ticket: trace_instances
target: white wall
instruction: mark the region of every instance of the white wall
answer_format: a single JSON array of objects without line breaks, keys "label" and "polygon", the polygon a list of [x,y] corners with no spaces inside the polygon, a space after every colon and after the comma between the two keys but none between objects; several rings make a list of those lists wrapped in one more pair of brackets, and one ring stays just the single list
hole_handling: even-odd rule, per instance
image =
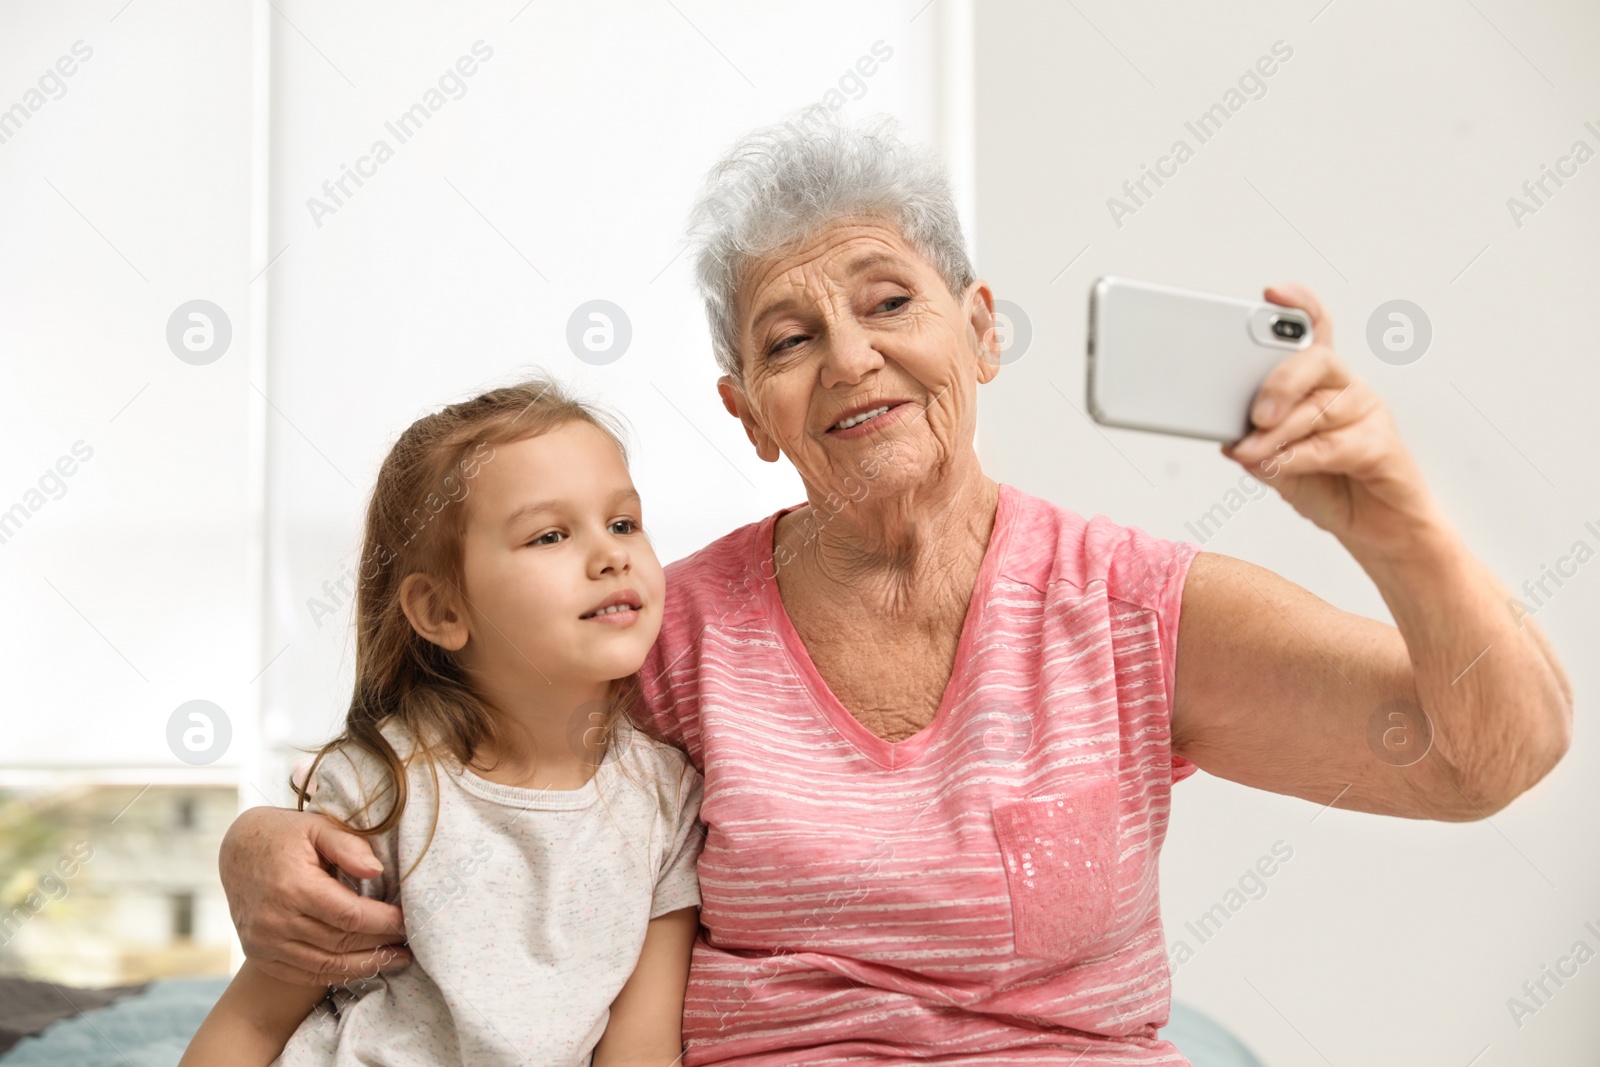
[{"label": "white wall", "polygon": [[[1236,487],[1243,471],[1207,443],[1096,427],[1083,419],[1085,302],[1092,279],[1108,272],[1252,298],[1274,280],[1304,280],[1328,303],[1341,356],[1385,396],[1438,496],[1484,561],[1514,590],[1583,541],[1600,549],[1600,478],[1595,474],[1593,416],[1600,389],[1589,309],[1600,282],[1600,161],[1590,161],[1518,228],[1505,202],[1580,139],[1600,150],[1600,88],[1593,59],[1600,18],[1592,4],[1313,4],[1063,5],[996,0],[978,7],[976,81],[978,269],[1031,320],[1032,345],[982,392],[983,455],[990,474],[1070,507],[1181,540],[1201,540],[1188,526]],[[1175,974],[1175,995],[1223,1019],[1272,1066],[1585,1063],[1600,1061],[1600,963],[1588,963],[1518,1027],[1506,1002],[1582,941],[1600,951],[1600,856],[1595,848],[1600,757],[1585,722],[1596,690],[1600,563],[1583,566],[1537,614],[1571,671],[1579,702],[1574,750],[1548,779],[1492,820],[1456,826],[1380,818],[1258,792],[1201,773],[1177,787],[1164,865],[1163,908],[1169,943],[1187,939],[1196,956]],[[1269,567],[1344,609],[1390,621],[1377,590],[1333,538],[1309,525],[1273,493],[1242,505],[1204,546]],[[1394,297],[1419,303],[1435,328],[1431,350],[1406,367],[1381,363],[1364,341],[1369,313]],[[1280,39],[1294,54],[1207,144],[1184,129]],[[1203,945],[1186,930],[1281,840],[1294,856]],[[1196,152],[1119,227],[1106,202],[1182,137]]]},{"label": "white wall", "polygon": [[[735,136],[811,103],[899,115],[914,138],[946,146],[966,175],[961,121],[971,98],[949,40],[964,5],[836,0],[739,5],[683,0],[556,5],[512,0],[458,4],[139,0],[75,8],[12,4],[0,9],[0,110],[23,104],[0,144],[0,513],[20,505],[0,543],[8,685],[0,707],[0,784],[240,778],[247,803],[285,799],[285,760],[326,738],[342,715],[350,686],[349,598],[327,596],[353,562],[369,482],[393,438],[415,417],[538,364],[623,415],[635,430],[636,472],[661,557],[670,560],[802,496],[791,469],[761,463],[716,397],[714,364],[680,236],[700,178]],[[599,298],[621,305],[632,323],[631,347],[608,365],[584,363],[566,345],[567,320],[580,303]],[[192,699],[213,701],[233,729],[228,749],[203,769],[178,760],[168,742],[168,718]],[[228,350],[204,366],[179,360],[165,338],[174,309],[195,298],[214,302],[232,327]],[[91,52],[62,83],[25,95],[78,40]],[[437,109],[404,141],[386,126],[420,101]],[[369,175],[333,197],[323,190],[350,168]],[[477,44],[472,75],[439,82]],[[64,455],[72,476],[46,475]],[[312,597],[337,610],[314,618]],[[381,138],[393,155],[370,159]]]},{"label": "white wall", "polygon": [[[89,5],[8,4],[0,12],[0,487],[0,510],[21,506],[0,544],[0,640],[7,682],[0,703],[0,766],[135,766],[189,773],[166,746],[166,721],[178,704],[202,696],[248,720],[257,660],[250,513],[252,391],[248,371],[251,157],[250,9],[244,3],[186,4],[141,0],[124,9],[120,2]],[[167,321],[177,306],[201,297],[227,309],[235,336],[223,358],[204,367],[179,361],[166,343]],[[77,45],[81,58],[59,84],[45,75]],[[71,474],[57,482],[48,474],[64,456]]]}]

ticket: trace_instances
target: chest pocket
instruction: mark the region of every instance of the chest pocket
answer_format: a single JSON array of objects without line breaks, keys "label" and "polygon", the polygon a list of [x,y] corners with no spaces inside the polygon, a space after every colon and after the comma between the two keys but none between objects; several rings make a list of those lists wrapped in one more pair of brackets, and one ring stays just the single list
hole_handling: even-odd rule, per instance
[{"label": "chest pocket", "polygon": [[1107,777],[1069,791],[1029,797],[996,805],[993,809],[994,828],[999,841],[1008,886],[1016,952],[1020,956],[1059,961],[1069,960],[1104,937],[1116,917],[1120,846],[1116,779]]}]

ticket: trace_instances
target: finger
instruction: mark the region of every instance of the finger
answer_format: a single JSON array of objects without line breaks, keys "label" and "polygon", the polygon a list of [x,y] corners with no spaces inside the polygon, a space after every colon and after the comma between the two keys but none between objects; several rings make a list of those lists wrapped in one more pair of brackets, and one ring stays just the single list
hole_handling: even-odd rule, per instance
[{"label": "finger", "polygon": [[326,981],[335,982],[358,978],[371,978],[382,972],[402,969],[411,963],[413,957],[407,948],[400,946],[393,946],[368,952],[344,953],[330,956],[320,974]]},{"label": "finger", "polygon": [[307,836],[320,855],[347,873],[359,878],[375,878],[381,875],[382,867],[375,855],[367,838],[342,829],[325,818],[319,818],[311,823],[307,831]]},{"label": "finger", "polygon": [[1267,286],[1264,291],[1264,300],[1283,306],[1299,308],[1307,313],[1312,320],[1313,342],[1332,348],[1333,342],[1333,332],[1331,319],[1323,303],[1312,290],[1298,282],[1288,282]]},{"label": "finger", "polygon": [[388,931],[376,934],[345,931],[309,916],[298,915],[286,921],[283,929],[284,937],[288,940],[319,946],[326,952],[339,953],[369,951],[382,947],[396,944],[405,939],[405,931]]},{"label": "finger", "polygon": [[387,946],[383,949],[354,952],[328,952],[314,943],[299,941],[285,941],[274,944],[274,956],[250,955],[250,959],[267,974],[283,981],[298,985],[328,985],[356,976],[371,976],[383,970],[393,970],[409,965],[413,957],[406,946]]},{"label": "finger", "polygon": [[356,978],[372,977],[383,971],[400,969],[410,964],[412,957],[408,949],[399,947],[353,953],[328,953],[312,945],[301,943],[285,944],[282,958],[274,963],[281,971],[293,973],[304,978],[299,984],[324,985],[336,984]]},{"label": "finger", "polygon": [[304,914],[344,933],[383,934],[391,941],[405,937],[402,910],[391,904],[361,896],[329,875],[309,885],[299,887],[305,894],[299,904]]},{"label": "finger", "polygon": [[1357,423],[1328,431],[1314,433],[1295,442],[1272,459],[1273,474],[1284,471],[1294,475],[1308,475],[1317,473],[1359,475],[1374,468],[1382,455],[1379,443]]},{"label": "finger", "polygon": [[1359,382],[1352,382],[1341,388],[1323,387],[1315,389],[1273,427],[1254,431],[1232,446],[1227,454],[1243,463],[1257,462],[1288,446],[1292,446],[1312,434],[1337,429],[1362,417],[1369,406],[1369,395]]},{"label": "finger", "polygon": [[1353,380],[1347,369],[1330,348],[1313,347],[1292,354],[1277,364],[1262,381],[1252,402],[1250,413],[1251,422],[1257,429],[1272,429],[1308,395],[1318,388],[1327,387],[1337,390],[1349,384]]}]

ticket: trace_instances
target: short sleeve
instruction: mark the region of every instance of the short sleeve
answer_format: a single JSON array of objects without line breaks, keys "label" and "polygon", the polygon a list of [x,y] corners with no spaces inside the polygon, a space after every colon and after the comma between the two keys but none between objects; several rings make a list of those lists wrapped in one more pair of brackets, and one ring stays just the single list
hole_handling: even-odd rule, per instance
[{"label": "short sleeve", "polygon": [[704,832],[698,818],[703,794],[703,776],[683,759],[682,774],[677,784],[676,815],[671,838],[658,873],[650,917],[654,918],[686,907],[697,906],[701,903],[697,873],[697,861],[704,842]]},{"label": "short sleeve", "polygon": [[[369,753],[348,746],[331,749],[317,762],[311,793],[305,809],[329,816],[355,828],[375,825],[385,815],[394,792],[381,763]],[[392,829],[384,833],[368,836],[367,840],[383,868],[383,873],[377,879],[358,879],[339,871],[340,880],[364,896],[391,902],[399,894],[396,872],[396,831]],[[412,796],[408,802],[417,803],[419,798]]]},{"label": "short sleeve", "polygon": [[[1182,597],[1190,565],[1201,549],[1196,543],[1158,538],[1132,526],[1126,527],[1113,553],[1111,588],[1114,595],[1153,610],[1158,617],[1158,635],[1167,705],[1169,737],[1176,677],[1176,655]],[[1190,761],[1174,753],[1170,758],[1173,784],[1194,774],[1199,768]]]}]

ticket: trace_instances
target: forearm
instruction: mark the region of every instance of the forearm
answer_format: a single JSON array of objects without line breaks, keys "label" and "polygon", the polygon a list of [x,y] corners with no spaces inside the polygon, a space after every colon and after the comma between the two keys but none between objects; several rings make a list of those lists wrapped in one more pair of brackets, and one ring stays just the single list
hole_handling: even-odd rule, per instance
[{"label": "forearm", "polygon": [[187,1048],[178,1067],[267,1067],[276,1059],[303,1020],[325,996],[326,988],[298,986],[272,979],[247,960],[208,1015]]},{"label": "forearm", "polygon": [[1446,804],[1477,808],[1479,816],[1493,813],[1542,778],[1565,751],[1570,738],[1572,706],[1570,683],[1550,643],[1531,617],[1518,618],[1508,607],[1510,592],[1471,551],[1443,516],[1417,524],[1409,543],[1385,551],[1350,549],[1380,590],[1408,649],[1416,700],[1432,724],[1434,750],[1452,770],[1463,797],[1440,799]]},{"label": "forearm", "polygon": [[647,1048],[633,1048],[625,1050],[603,1044],[597,1046],[593,1053],[591,1067],[679,1067],[683,1054],[681,1044],[675,1047],[663,1042]]},{"label": "forearm", "polygon": [[650,920],[641,954],[634,971],[611,1006],[609,1024],[593,1052],[592,1067],[672,1067],[680,1062],[682,1051],[681,1023],[692,945],[698,926],[698,907],[687,907]]},{"label": "forearm", "polygon": [[677,1067],[683,1053],[681,1030],[682,993],[669,991],[665,1000],[675,1000],[677,1017],[665,1018],[658,1012],[638,1013],[614,1004],[610,1023],[593,1051],[591,1067]]}]

